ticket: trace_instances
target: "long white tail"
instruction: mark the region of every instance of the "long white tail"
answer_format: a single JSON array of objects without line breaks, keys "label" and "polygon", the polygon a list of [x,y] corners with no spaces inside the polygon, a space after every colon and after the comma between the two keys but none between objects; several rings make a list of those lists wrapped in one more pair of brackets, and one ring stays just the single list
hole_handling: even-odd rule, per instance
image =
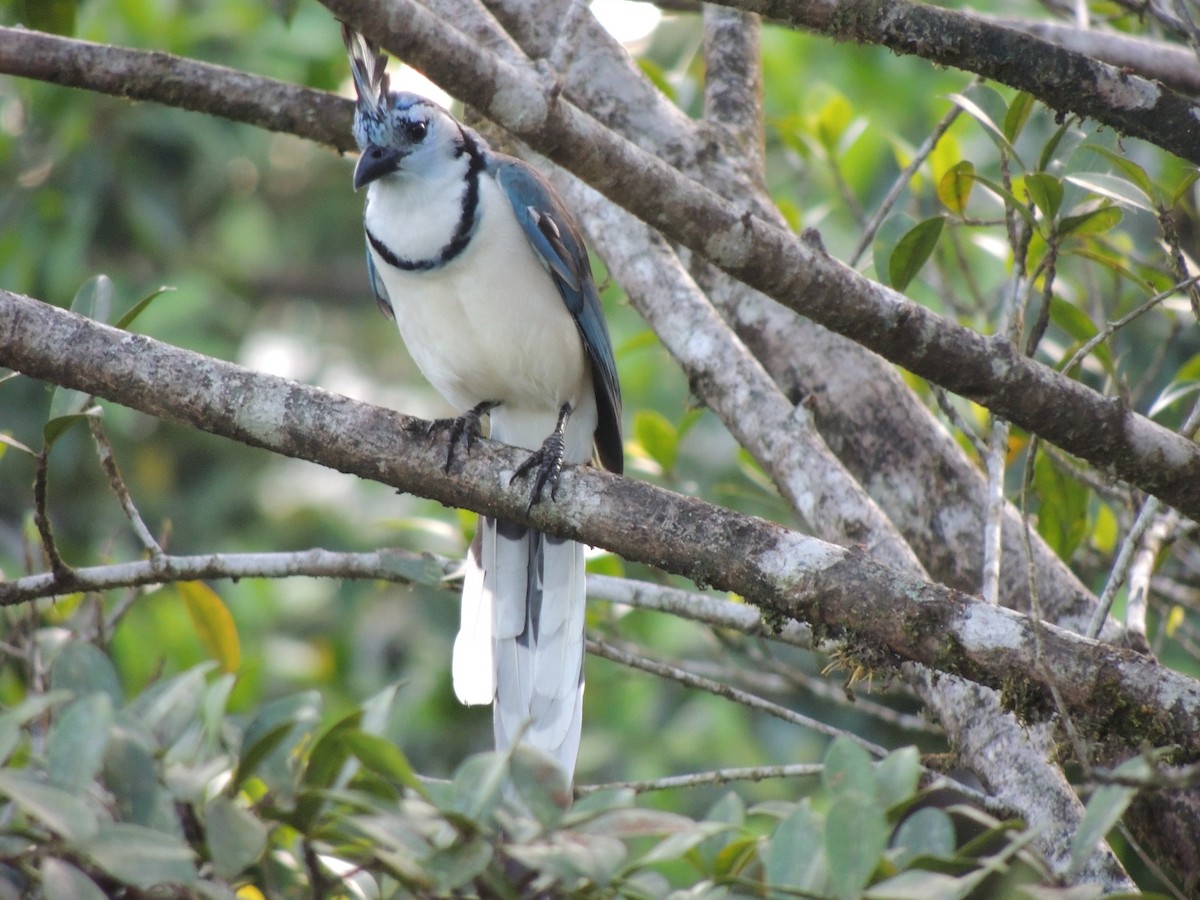
[{"label": "long white tail", "polygon": [[583,547],[575,542],[556,538],[515,523],[482,516],[469,554],[462,603],[460,629],[454,645],[453,676],[456,694],[464,704],[492,703],[496,749],[508,748],[517,739],[554,757],[572,777],[580,741],[582,719],[584,628],[586,580]]}]

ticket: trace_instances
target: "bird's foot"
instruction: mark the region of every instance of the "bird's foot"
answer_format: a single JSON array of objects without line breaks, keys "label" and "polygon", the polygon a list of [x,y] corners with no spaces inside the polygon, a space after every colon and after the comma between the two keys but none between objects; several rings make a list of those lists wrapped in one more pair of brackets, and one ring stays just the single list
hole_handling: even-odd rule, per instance
[{"label": "bird's foot", "polygon": [[444,428],[449,430],[447,453],[443,471],[450,471],[456,451],[460,443],[464,443],[466,451],[469,455],[474,440],[482,435],[481,424],[482,417],[501,404],[497,401],[483,401],[458,417],[435,420],[428,425],[427,436],[431,435],[436,431]]},{"label": "bird's foot", "polygon": [[558,421],[554,430],[545,440],[540,448],[528,457],[518,468],[510,480],[510,484],[531,472],[536,470],[533,489],[527,512],[537,503],[541,501],[544,490],[549,484],[551,499],[556,499],[557,489],[562,468],[565,451],[564,433],[567,421],[572,411],[570,404],[564,404],[560,409]]}]

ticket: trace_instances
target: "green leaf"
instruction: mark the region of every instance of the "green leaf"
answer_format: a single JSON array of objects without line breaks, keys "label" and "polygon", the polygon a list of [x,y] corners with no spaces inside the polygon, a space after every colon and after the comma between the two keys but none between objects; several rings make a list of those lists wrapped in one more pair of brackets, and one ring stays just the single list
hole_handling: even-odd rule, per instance
[{"label": "green leaf", "polygon": [[871,900],[960,900],[969,896],[976,886],[973,882],[936,872],[913,870],[903,872],[867,889],[862,896]]},{"label": "green leaf", "polygon": [[1156,191],[1152,180],[1143,168],[1131,159],[1105,146],[1090,142],[1082,145],[1081,149],[1090,151],[1102,157],[1121,171],[1128,180],[1137,190],[1150,209],[1154,206]]},{"label": "green leaf", "polygon": [[761,844],[760,839],[752,835],[740,838],[736,838],[725,845],[723,849],[719,852],[709,868],[714,878],[720,880],[724,880],[736,877],[758,856]]},{"label": "green leaf", "polygon": [[1148,196],[1136,185],[1128,179],[1105,173],[1087,173],[1083,175],[1067,175],[1066,180],[1078,186],[1123,205],[1153,213],[1154,209],[1152,199]]},{"label": "green leaf", "polygon": [[1059,211],[1064,195],[1064,190],[1062,182],[1059,178],[1044,172],[1038,172],[1025,177],[1025,186],[1032,201],[1044,215],[1048,219],[1053,219]]},{"label": "green leaf", "polygon": [[72,691],[58,690],[32,696],[0,714],[0,765],[6,762],[20,742],[25,724],[44,715],[47,711],[72,699],[73,695]]},{"label": "green leaf", "polygon": [[114,327],[125,330],[149,307],[154,300],[165,293],[175,291],[173,287],[163,285],[140,300],[114,323]]},{"label": "green leaf", "polygon": [[885,284],[891,286],[889,270],[889,263],[901,238],[913,227],[912,219],[904,213],[898,213],[886,219],[878,230],[872,243],[872,255],[876,278]]},{"label": "green leaf", "polygon": [[268,787],[290,798],[295,787],[295,769],[299,760],[298,754],[291,752],[314,728],[319,718],[322,697],[315,691],[307,691],[273,700],[263,705],[245,730],[242,741],[240,757],[235,774],[228,787],[228,794],[233,795],[240,789],[245,779],[252,774],[257,775]]},{"label": "green leaf", "polygon": [[121,707],[124,701],[123,691],[116,670],[111,661],[103,652],[93,645],[84,641],[72,640],[64,645],[51,665],[50,676],[51,685],[54,689],[71,691],[79,697],[96,692],[102,692],[108,695],[116,709]]},{"label": "green leaf", "polygon": [[635,414],[634,431],[636,439],[649,456],[666,472],[671,472],[677,460],[679,437],[675,426],[660,413],[653,410],[640,410]]},{"label": "green leaf", "polygon": [[[493,848],[488,841],[479,838],[457,843],[440,850],[424,859],[421,864],[424,873],[433,880],[438,896],[460,896],[459,890],[465,886],[486,870],[493,858]],[[461,895],[474,895],[473,891]]]},{"label": "green leaf", "polygon": [[[1065,363],[1081,345],[1092,339],[1099,331],[1088,315],[1068,301],[1055,296],[1051,300],[1051,321],[1069,335],[1077,343],[1065,351],[1062,362]],[[1106,342],[1101,342],[1091,351],[1094,357],[1104,366],[1105,370],[1111,372],[1113,364],[1111,352]]]},{"label": "green leaf", "polygon": [[150,753],[136,734],[123,727],[116,727],[111,734],[104,760],[103,773],[104,784],[115,799],[119,818],[124,821],[141,825],[150,825],[155,812],[159,790],[155,763]]},{"label": "green leaf", "polygon": [[1003,125],[1003,132],[1006,138],[1010,143],[1015,142],[1025,125],[1034,106],[1034,97],[1026,92],[1019,92],[1008,106]]},{"label": "green leaf", "polygon": [[518,745],[513,749],[510,766],[510,770],[513,786],[526,808],[545,829],[557,828],[571,802],[571,790],[568,776],[553,759],[543,753],[524,745]]},{"label": "green leaf", "polygon": [[103,762],[113,718],[112,700],[106,693],[96,692],[75,700],[58,712],[47,737],[46,746],[46,770],[52,783],[78,795],[95,778]]},{"label": "green leaf", "polygon": [[207,803],[204,810],[205,832],[209,851],[215,873],[222,878],[231,880],[260,858],[266,847],[268,833],[265,825],[252,813],[225,796],[219,795]]},{"label": "green leaf", "polygon": [[107,323],[111,312],[114,295],[113,285],[108,276],[101,274],[86,281],[78,290],[70,306],[71,311],[102,323]]},{"label": "green leaf", "polygon": [[[710,808],[704,817],[704,821],[725,823],[739,830],[745,821],[746,813],[744,802],[736,792],[730,790]],[[697,848],[698,856],[705,870],[713,869],[719,856],[723,853],[728,841],[727,837],[719,835],[705,841]]]},{"label": "green leaf", "polygon": [[23,772],[12,770],[0,770],[0,793],[8,797],[29,816],[39,821],[51,831],[73,842],[78,842],[95,834],[97,827],[96,815],[82,798],[63,789],[40,781]]},{"label": "green leaf", "polygon": [[650,865],[677,860],[706,840],[716,835],[730,830],[731,826],[723,823],[709,822],[696,822],[684,817],[676,817],[681,820],[670,826],[672,832],[647,853],[638,860],[638,865]]},{"label": "green leaf", "polygon": [[1121,222],[1124,213],[1119,207],[1111,205],[1104,205],[1085,213],[1064,217],[1059,224],[1059,234],[1064,236],[1070,234],[1081,236],[1092,234],[1103,234],[1108,232]]},{"label": "green leaf", "polygon": [[957,215],[963,215],[975,182],[975,166],[970,160],[962,160],[946,171],[938,182],[936,192],[939,199],[945,206]]},{"label": "green leaf", "polygon": [[[1073,840],[1070,861],[1066,877],[1073,878],[1124,814],[1139,790],[1135,787],[1117,784],[1106,784],[1097,788],[1087,802],[1084,814]],[[1145,757],[1139,755],[1124,762],[1114,770],[1114,775],[1137,780],[1147,780],[1152,773],[1150,764]]]},{"label": "green leaf", "polygon": [[1193,168],[1189,168],[1182,177],[1171,193],[1167,204],[1168,208],[1172,208],[1178,205],[1200,176],[1200,169]]},{"label": "green leaf", "polygon": [[192,850],[180,840],[168,834],[138,825],[118,823],[103,826],[94,836],[80,846],[80,850],[98,866],[117,880],[138,888],[147,889],[161,885],[190,885],[196,882],[195,858]]},{"label": "green leaf", "polygon": [[836,738],[826,751],[822,776],[823,787],[834,797],[857,795],[865,799],[874,799],[877,794],[877,785],[872,758],[866,750],[848,737],[843,735]]},{"label": "green leaf", "polygon": [[828,862],[830,879],[837,895],[843,898],[857,898],[878,867],[888,841],[890,831],[883,812],[874,798],[857,794],[842,794],[832,805],[826,817],[825,838],[825,851]]},{"label": "green leaf", "polygon": [[180,582],[176,585],[199,637],[211,656],[218,661],[222,671],[235,674],[240,664],[240,645],[236,627],[231,614],[219,596],[207,585],[200,581]]},{"label": "green leaf", "polygon": [[931,807],[926,807],[918,810],[904,820],[897,829],[892,845],[902,851],[897,863],[904,867],[917,856],[953,857],[956,847],[956,835],[954,823],[943,810]]},{"label": "green leaf", "polygon": [[342,742],[367,769],[391,781],[408,787],[422,796],[427,796],[426,789],[402,751],[391,742],[381,737],[358,730],[349,730],[341,736]]},{"label": "green leaf", "polygon": [[[982,125],[1000,147],[1006,151],[1018,164],[1020,168],[1025,168],[1011,141],[1003,130],[981,104],[963,94],[951,93],[949,99]],[[998,105],[1003,105],[1003,100],[993,90],[990,95],[998,101]]]},{"label": "green leaf", "polygon": [[502,786],[507,778],[508,758],[504,753],[489,752],[472,755],[457,768],[453,780],[453,796],[451,809],[477,821],[485,818],[499,800]]},{"label": "green leaf", "polygon": [[1021,215],[1032,228],[1036,228],[1037,223],[1027,204],[1002,185],[977,173],[973,176],[976,181],[998,197],[1004,202],[1005,208]]},{"label": "green leaf", "polygon": [[431,556],[426,555],[414,556],[411,552],[391,549],[380,549],[379,554],[380,560],[386,570],[402,577],[411,583],[442,589],[446,580],[446,574],[441,565]]},{"label": "green leaf", "polygon": [[42,894],[45,900],[106,900],[107,895],[84,873],[69,863],[53,857],[45,857],[41,866]]},{"label": "green leaf", "polygon": [[280,722],[258,736],[254,743],[245,745],[233,778],[230,782],[230,791],[239,790],[246,778],[253,774],[256,768],[282,745],[292,732],[292,722]]},{"label": "green leaf", "polygon": [[908,746],[893,751],[875,766],[875,778],[879,799],[884,810],[890,810],[912,798],[917,788],[920,776],[921,768],[918,752],[916,746]]},{"label": "green leaf", "polygon": [[838,93],[830,97],[817,113],[815,121],[815,132],[819,141],[830,156],[839,155],[839,145],[855,119],[853,108],[845,96]]},{"label": "green leaf", "polygon": [[197,715],[205,701],[207,691],[206,674],[216,666],[212,661],[205,661],[169,679],[155,682],[129,704],[122,718],[128,724],[146,735],[162,748],[169,748],[196,724]]},{"label": "green leaf", "polygon": [[1043,147],[1038,161],[1037,171],[1044,171],[1049,168],[1063,139],[1072,128],[1073,123],[1070,118],[1066,118],[1058,127],[1055,132]]},{"label": "green leaf", "polygon": [[[600,834],[625,839],[648,836],[661,836],[688,829],[697,823],[687,817],[666,811],[638,807],[616,809],[595,817],[575,830],[581,833]],[[716,825],[715,831],[719,831],[727,827],[722,823],[712,823]]]},{"label": "green leaf", "polygon": [[646,77],[662,94],[673,102],[677,102],[677,92],[669,74],[658,64],[654,62],[644,55],[639,54],[635,59],[637,66]]},{"label": "green leaf", "polygon": [[944,224],[944,217],[936,216],[920,222],[899,240],[888,264],[889,277],[891,284],[896,290],[903,291],[917,274],[934,250]]},{"label": "green leaf", "polygon": [[[356,708],[334,723],[317,739],[306,761],[303,777],[303,784],[308,787],[325,789],[334,786],[350,757],[350,750],[343,738],[346,734],[360,727],[363,716],[362,708]],[[316,810],[311,810],[304,814],[299,814],[303,820],[309,820]],[[310,799],[301,803],[302,809],[307,802],[311,806],[314,800]]]},{"label": "green leaf", "polygon": [[546,841],[527,844],[510,843],[505,849],[507,853],[528,867],[568,884],[573,884],[582,878],[601,887],[606,886],[617,874],[627,855],[626,847],[621,841],[604,835],[555,832]]},{"label": "green leaf", "polygon": [[0,443],[7,447],[11,447],[35,457],[38,455],[37,452],[7,433],[0,433]]},{"label": "green leaf", "polygon": [[1089,492],[1080,482],[1060,470],[1045,454],[1040,454],[1035,462],[1034,473],[1034,486],[1039,498],[1037,521],[1037,531],[1063,561],[1069,561],[1088,533],[1087,512]]},{"label": "green leaf", "polygon": [[[98,407],[93,407],[85,411],[54,416],[47,421],[43,427],[43,441],[47,447],[52,446],[60,437],[77,424],[86,423],[89,419],[102,417],[102,410]],[[54,400],[60,396],[65,397],[70,402],[78,401],[85,403],[91,399],[89,395],[76,391],[71,391],[61,388],[56,388],[54,395]]]},{"label": "green leaf", "polygon": [[628,808],[634,805],[636,794],[628,789],[606,789],[587,794],[575,802],[564,819],[564,826],[573,827],[590,820],[604,813],[617,809]]},{"label": "green leaf", "polygon": [[810,800],[806,798],[798,804],[793,812],[779,823],[769,841],[767,849],[762,853],[766,885],[771,888],[784,888],[799,892],[807,891],[817,895],[823,895],[828,881],[828,865],[826,859],[821,824],[811,809]]}]

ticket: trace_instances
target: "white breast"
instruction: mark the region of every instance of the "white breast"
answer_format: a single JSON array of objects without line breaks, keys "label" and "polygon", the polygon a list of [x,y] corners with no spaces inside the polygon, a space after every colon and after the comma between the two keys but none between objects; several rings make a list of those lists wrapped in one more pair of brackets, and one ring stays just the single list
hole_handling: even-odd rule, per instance
[{"label": "white breast", "polygon": [[[412,357],[428,380],[456,408],[464,411],[483,401],[500,401],[501,407],[492,414],[492,436],[533,450],[550,433],[562,403],[570,403],[575,410],[568,434],[567,461],[582,462],[589,458],[596,417],[590,372],[578,330],[549,274],[541,265],[513,215],[508,199],[489,176],[480,176],[480,220],[474,237],[460,255],[440,269],[411,273],[392,268],[372,249],[375,265],[389,293],[399,329]],[[399,212],[386,198],[376,197],[368,209],[367,227],[399,255],[407,255],[421,239],[413,231],[452,233],[453,227],[426,227],[458,214],[461,204],[446,205],[447,192],[429,191],[428,203]],[[445,237],[431,240],[440,248]]]}]

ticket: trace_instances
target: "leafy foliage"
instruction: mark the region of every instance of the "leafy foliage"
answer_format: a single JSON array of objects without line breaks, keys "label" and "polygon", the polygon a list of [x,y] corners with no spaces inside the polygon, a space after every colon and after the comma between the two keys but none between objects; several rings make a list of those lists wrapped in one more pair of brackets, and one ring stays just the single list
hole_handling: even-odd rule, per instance
[{"label": "leafy foliage", "polygon": [[[398,694],[394,685],[323,727],[320,695],[306,692],[281,698],[246,716],[227,711],[232,677],[206,663],[154,683],[125,703],[112,661],[92,644],[50,628],[29,638],[45,649],[52,691],[32,694],[0,720],[0,739],[8,764],[0,773],[0,890],[56,896],[102,897],[126,890],[170,889],[174,896],[228,897],[249,884],[272,896],[447,896],[464,890],[505,897],[548,891],[575,896],[655,898],[686,887],[692,897],[803,892],[825,896],[900,896],[918,884],[933,897],[963,897],[992,877],[1013,877],[1011,861],[1023,842],[1012,823],[997,822],[965,806],[929,807],[916,750],[906,747],[877,762],[848,738],[833,742],[825,755],[822,791],[798,801],[775,801],[746,809],[736,794],[727,794],[702,818],[639,806],[631,789],[598,790],[570,805],[566,778],[553,762],[528,748],[470,756],[447,781],[420,778],[397,747],[380,733]],[[960,841],[953,820],[966,810],[980,833],[969,842]],[[1040,872],[1025,862],[1025,880]]]}]

